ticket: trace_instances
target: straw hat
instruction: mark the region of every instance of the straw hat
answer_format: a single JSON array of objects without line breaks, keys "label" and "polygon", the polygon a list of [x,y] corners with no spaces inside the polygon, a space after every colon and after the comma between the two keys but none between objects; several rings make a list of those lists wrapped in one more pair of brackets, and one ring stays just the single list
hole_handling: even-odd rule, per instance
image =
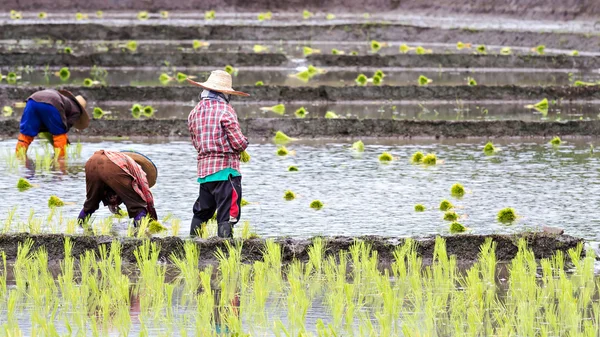
[{"label": "straw hat", "polygon": [[75,96],[69,91],[65,90],[58,90],[59,93],[69,98],[77,103],[80,108],[82,113],[80,117],[73,125],[76,129],[81,130],[86,129],[89,125],[90,119],[89,115],[86,110],[87,102],[81,95]]},{"label": "straw hat", "polygon": [[187,81],[192,84],[201,87],[205,89],[233,95],[242,96],[250,96],[249,94],[239,91],[235,91],[232,87],[232,78],[230,74],[222,70],[216,70],[212,71],[209,77],[206,81],[202,83],[196,82],[188,78]]},{"label": "straw hat", "polygon": [[149,186],[150,188],[156,184],[157,176],[157,168],[153,162],[149,158],[142,154],[134,151],[121,151],[121,153],[125,154],[135,161],[139,165],[140,165],[142,169],[146,174]]}]

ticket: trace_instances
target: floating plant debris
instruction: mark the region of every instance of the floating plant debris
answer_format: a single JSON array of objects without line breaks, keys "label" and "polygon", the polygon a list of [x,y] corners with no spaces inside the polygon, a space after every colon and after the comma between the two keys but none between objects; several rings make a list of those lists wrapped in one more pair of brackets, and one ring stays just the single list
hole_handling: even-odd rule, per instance
[{"label": "floating plant debris", "polygon": [[516,211],[512,208],[505,208],[501,210],[500,210],[497,215],[497,220],[502,223],[512,223],[517,220],[517,216]]},{"label": "floating plant debris", "polygon": [[304,10],[302,14],[303,18],[303,19],[307,19],[311,18],[314,14],[311,12],[307,10]]},{"label": "floating plant debris", "polygon": [[319,210],[323,208],[324,204],[319,200],[313,200],[310,204],[310,208],[317,210]]},{"label": "floating plant debris", "polygon": [[153,116],[155,112],[155,110],[152,106],[148,105],[143,108],[142,113],[145,117],[149,117],[148,118]]},{"label": "floating plant debris", "polygon": [[465,190],[463,185],[459,183],[455,183],[457,184],[452,185],[451,190],[451,195],[455,197],[463,197],[465,193]]},{"label": "floating plant debris", "polygon": [[227,65],[224,67],[224,71],[231,75],[232,75],[236,74],[237,70],[232,66],[231,65]]},{"label": "floating plant debris", "polygon": [[132,115],[134,118],[139,119],[141,116],[143,108],[144,107],[139,104],[134,104],[131,109]]},{"label": "floating plant debris", "polygon": [[290,190],[286,190],[284,193],[284,194],[283,198],[288,201],[294,200],[296,197],[296,196],[294,192]]},{"label": "floating plant debris", "polygon": [[244,198],[242,198],[240,204],[241,208],[242,207],[246,206],[250,204],[250,202],[249,202]]},{"label": "floating plant debris", "polygon": [[253,46],[253,51],[256,53],[260,53],[267,52],[269,49],[269,47],[263,45],[259,45],[257,44]]},{"label": "floating plant debris", "polygon": [[274,143],[280,145],[287,144],[288,142],[296,140],[297,139],[287,136],[284,132],[280,131],[277,131],[273,139]]},{"label": "floating plant debris", "polygon": [[285,113],[285,105],[283,104],[279,104],[274,106],[268,107],[261,107],[260,110],[265,111],[269,111],[280,115],[284,115]]},{"label": "floating plant debris", "polygon": [[453,211],[445,211],[443,219],[446,221],[457,221],[459,217],[457,213]]},{"label": "floating plant debris", "polygon": [[202,48],[204,48],[210,46],[210,43],[205,41],[195,40],[193,40],[192,45],[193,49],[196,50]]},{"label": "floating plant debris", "polygon": [[166,227],[158,221],[154,220],[153,220],[149,222],[148,227],[148,232],[151,234],[155,234],[160,233],[169,229]]},{"label": "floating plant debris", "polygon": [[23,178],[19,178],[18,182],[17,183],[17,189],[22,192],[29,189],[34,186],[27,180]]},{"label": "floating plant debris", "polygon": [[289,152],[285,146],[282,146],[277,149],[276,154],[279,156],[284,156],[288,155]]},{"label": "floating plant debris", "polygon": [[137,50],[138,45],[137,41],[132,40],[127,42],[126,47],[130,52],[136,52]]},{"label": "floating plant debris", "polygon": [[334,14],[330,13],[329,12],[326,16],[327,21],[328,20],[332,20],[336,18],[336,16]]},{"label": "floating plant debris", "polygon": [[311,77],[317,75],[317,74],[321,74],[325,73],[325,70],[316,67],[312,65],[308,65],[307,70]]},{"label": "floating plant debris", "polygon": [[437,156],[434,154],[430,153],[426,155],[425,155],[422,160],[422,163],[426,165],[436,165],[437,161]]},{"label": "floating plant debris", "polygon": [[547,115],[549,107],[548,101],[547,98],[544,98],[544,99],[537,103],[532,105],[526,105],[525,107],[529,109],[534,109],[539,112],[543,114],[544,116]]},{"label": "floating plant debris", "polygon": [[539,45],[535,47],[531,50],[534,51],[540,55],[543,55],[545,52],[545,47],[546,49],[545,45]]},{"label": "floating plant debris", "polygon": [[431,84],[432,80],[422,75],[420,75],[418,79],[418,82],[419,86],[427,86],[430,82]]},{"label": "floating plant debris", "polygon": [[562,139],[561,141],[560,137],[557,136],[553,138],[550,142],[553,146],[558,146],[562,143]]},{"label": "floating plant debris", "polygon": [[251,158],[247,151],[245,150],[240,153],[240,161],[244,163],[248,163],[249,162]]},{"label": "floating plant debris", "polygon": [[440,210],[445,212],[453,208],[454,208],[454,206],[450,201],[446,200],[442,200],[440,203],[439,208]]},{"label": "floating plant debris", "polygon": [[383,152],[378,158],[380,162],[389,162],[393,160],[393,156],[389,153],[387,152]]},{"label": "floating plant debris", "polygon": [[334,112],[332,111],[327,111],[324,117],[328,119],[336,119],[340,117]]},{"label": "floating plant debris", "polygon": [[8,117],[12,116],[13,112],[14,112],[12,107],[10,106],[3,106],[2,111],[2,113],[4,117]]},{"label": "floating plant debris", "polygon": [[421,204],[418,204],[414,206],[415,213],[416,212],[424,212],[426,210],[425,206]]},{"label": "floating plant debris", "polygon": [[411,160],[412,163],[421,163],[424,157],[424,154],[422,152],[418,151],[412,155]]},{"label": "floating plant debris", "polygon": [[364,143],[360,140],[357,141],[353,143],[351,148],[354,150],[358,152],[364,152]]},{"label": "floating plant debris", "polygon": [[272,18],[272,13],[270,11],[263,13],[259,13],[257,17],[258,20],[260,21],[271,20]]},{"label": "floating plant debris", "polygon": [[451,223],[449,229],[451,233],[462,233],[466,231],[467,229],[466,227],[458,222],[455,221]]},{"label": "floating plant debris", "polygon": [[140,11],[139,13],[138,11],[137,18],[140,20],[145,20],[149,19],[149,13],[146,11]]},{"label": "floating plant debris", "polygon": [[206,20],[210,20],[215,19],[216,15],[216,14],[215,10],[211,10],[209,11],[205,11],[205,15],[204,16]]},{"label": "floating plant debris", "polygon": [[486,46],[482,44],[483,45],[478,45],[476,49],[478,53],[483,55],[487,54],[487,50]]},{"label": "floating plant debris", "polygon": [[467,82],[469,86],[477,86],[477,83],[475,79],[470,77],[468,78],[468,82]]},{"label": "floating plant debris", "polygon": [[303,47],[303,52],[304,56],[307,56],[313,54],[321,53],[322,52],[318,49],[313,48],[306,46]]},{"label": "floating plant debris", "polygon": [[310,113],[303,107],[301,107],[294,112],[294,113],[297,118],[305,118],[308,113]]},{"label": "floating plant debris", "polygon": [[294,165],[288,167],[288,169],[289,172],[295,172],[299,171],[298,167],[296,166],[292,166]]},{"label": "floating plant debris", "polygon": [[501,47],[500,54],[503,55],[508,55],[512,54],[512,51],[510,47],[503,47],[502,49]]},{"label": "floating plant debris", "polygon": [[368,80],[367,76],[363,74],[359,74],[355,81],[359,86],[363,86],[367,84]]},{"label": "floating plant debris", "polygon": [[264,82],[259,80],[260,81],[255,82],[255,86],[264,86]]},{"label": "floating plant debris", "polygon": [[51,195],[48,201],[48,207],[51,208],[57,207],[61,207],[65,205],[64,201],[59,198],[59,197],[55,195]]},{"label": "floating plant debris", "polygon": [[165,85],[169,83],[172,79],[172,77],[165,73],[163,73],[159,76],[159,80],[161,84]]},{"label": "floating plant debris", "polygon": [[496,149],[492,142],[487,142],[489,143],[486,143],[483,149],[483,151],[484,153],[490,155],[488,154],[493,154],[496,150]]}]

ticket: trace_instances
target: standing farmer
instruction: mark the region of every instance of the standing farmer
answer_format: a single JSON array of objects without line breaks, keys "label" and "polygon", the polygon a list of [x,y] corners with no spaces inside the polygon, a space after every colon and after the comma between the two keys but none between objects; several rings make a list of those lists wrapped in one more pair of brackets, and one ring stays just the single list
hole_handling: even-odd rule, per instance
[{"label": "standing farmer", "polygon": [[139,153],[131,151],[118,152],[103,150],[99,150],[94,153],[87,162],[85,167],[86,181],[86,200],[78,218],[81,224],[98,209],[101,201],[107,206],[113,214],[119,214],[119,204],[124,203],[127,209],[129,217],[134,219],[134,225],[138,226],[139,221],[147,215],[154,220],[158,219],[154,205],[153,195],[149,189],[156,184],[157,177],[157,168],[149,158]]},{"label": "standing farmer", "polygon": [[85,109],[86,107],[86,100],[81,96],[75,96],[70,92],[66,90],[57,90],[49,89],[36,92],[28,98],[20,123],[20,132],[16,149],[17,153],[26,153],[29,146],[40,132],[48,132],[52,135],[54,147],[62,158],[65,154],[65,148],[68,143],[67,132],[73,127],[82,130],[89,126],[89,116]]},{"label": "standing farmer", "polygon": [[248,139],[242,134],[236,113],[229,103],[230,95],[249,96],[249,94],[237,91],[232,88],[232,79],[230,74],[220,69],[212,72],[206,82],[200,83],[187,79],[190,83],[199,86],[204,89],[200,95],[199,102],[189,115],[188,124],[193,144],[198,153],[197,160],[198,180],[200,184],[199,195],[193,207],[193,217],[190,231],[190,235],[198,235],[203,223],[207,222],[217,211],[218,236],[222,238],[232,238],[232,227],[239,221],[242,195],[240,164],[240,154],[248,147]]}]

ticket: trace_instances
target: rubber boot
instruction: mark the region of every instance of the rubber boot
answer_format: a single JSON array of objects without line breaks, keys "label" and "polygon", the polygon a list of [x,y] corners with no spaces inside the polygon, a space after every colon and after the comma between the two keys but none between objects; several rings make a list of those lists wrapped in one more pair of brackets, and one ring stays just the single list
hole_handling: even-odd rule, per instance
[{"label": "rubber boot", "polygon": [[30,145],[33,141],[34,137],[23,135],[25,134],[19,134],[18,139],[18,141],[16,146],[16,150],[17,155],[25,155],[27,152],[27,150]]},{"label": "rubber boot", "polygon": [[233,227],[231,223],[229,222],[218,223],[218,237],[223,238],[232,238],[233,236]]},{"label": "rubber boot", "polygon": [[56,152],[60,158],[65,157],[66,151],[66,147],[68,143],[68,139],[67,134],[62,134],[60,135],[53,135],[53,142],[55,150],[55,154]]}]

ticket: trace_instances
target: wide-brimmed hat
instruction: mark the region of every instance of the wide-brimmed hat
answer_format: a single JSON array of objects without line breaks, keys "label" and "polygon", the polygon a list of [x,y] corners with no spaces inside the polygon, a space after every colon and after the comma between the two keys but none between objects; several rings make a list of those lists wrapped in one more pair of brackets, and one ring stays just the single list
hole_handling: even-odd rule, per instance
[{"label": "wide-brimmed hat", "polygon": [[125,154],[135,161],[139,165],[141,166],[142,170],[146,173],[146,177],[148,181],[149,187],[155,186],[157,179],[157,168],[155,164],[146,156],[138,152],[132,151],[121,151],[121,153]]},{"label": "wide-brimmed hat", "polygon": [[78,104],[81,110],[81,115],[79,119],[75,121],[73,125],[76,129],[80,130],[84,130],[88,127],[90,122],[90,118],[86,110],[87,101],[80,95],[74,96],[70,91],[64,90],[58,90],[59,93],[71,99]]},{"label": "wide-brimmed hat", "polygon": [[230,74],[222,70],[216,70],[212,71],[209,77],[206,81],[202,83],[196,82],[188,78],[187,81],[192,84],[201,87],[205,89],[219,92],[227,94],[242,96],[251,96],[247,93],[237,91],[232,88],[232,78]]}]

